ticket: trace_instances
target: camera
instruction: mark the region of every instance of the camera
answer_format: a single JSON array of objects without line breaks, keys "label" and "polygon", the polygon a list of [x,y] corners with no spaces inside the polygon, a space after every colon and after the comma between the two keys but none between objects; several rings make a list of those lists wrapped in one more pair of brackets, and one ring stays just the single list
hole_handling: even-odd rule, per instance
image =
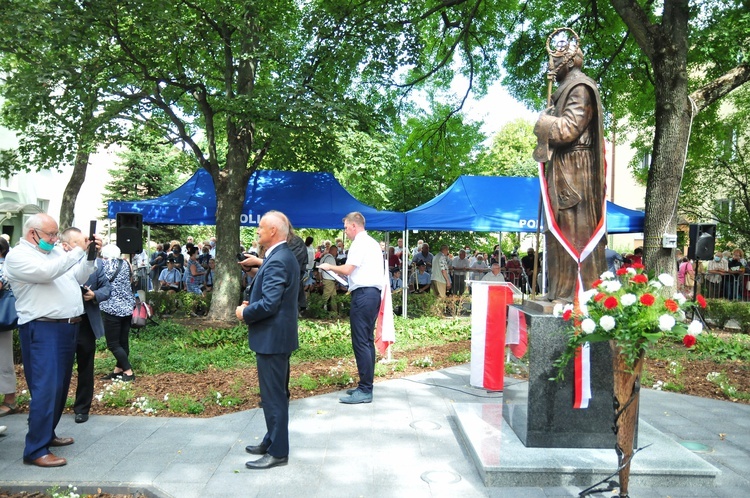
[{"label": "camera", "polygon": [[244,259],[247,259],[245,255],[242,253],[238,253],[237,252],[236,257],[239,262],[246,260]]}]

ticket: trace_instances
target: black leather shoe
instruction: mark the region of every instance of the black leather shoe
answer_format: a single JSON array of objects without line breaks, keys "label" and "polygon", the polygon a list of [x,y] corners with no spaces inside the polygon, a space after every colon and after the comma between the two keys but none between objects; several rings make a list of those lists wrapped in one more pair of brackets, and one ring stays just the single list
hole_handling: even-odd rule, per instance
[{"label": "black leather shoe", "polygon": [[288,457],[282,457],[278,458],[273,456],[269,454],[267,454],[255,461],[250,461],[245,464],[248,469],[269,469],[273,467],[280,466],[284,466],[288,464]]},{"label": "black leather shoe", "polygon": [[89,415],[88,414],[80,413],[75,415],[75,422],[78,423],[84,423],[89,419]]},{"label": "black leather shoe", "polygon": [[267,452],[267,446],[262,443],[256,446],[250,445],[246,446],[246,452],[251,454],[258,455],[265,455]]}]

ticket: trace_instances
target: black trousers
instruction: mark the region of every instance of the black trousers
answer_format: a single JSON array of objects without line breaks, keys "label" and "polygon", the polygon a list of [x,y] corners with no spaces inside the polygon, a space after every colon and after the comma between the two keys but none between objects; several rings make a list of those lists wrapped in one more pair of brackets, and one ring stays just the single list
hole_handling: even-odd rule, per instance
[{"label": "black trousers", "polygon": [[289,416],[288,383],[290,371],[290,354],[266,354],[256,353],[257,368],[261,399],[267,431],[263,439],[263,444],[267,446],[269,455],[279,458],[287,457],[289,453],[289,434],[288,430]]},{"label": "black trousers", "polygon": [[131,365],[128,358],[129,352],[129,334],[132,316],[119,317],[105,313],[102,314],[106,340],[108,349],[111,351],[117,362],[116,366],[124,371],[131,370]]},{"label": "black trousers", "polygon": [[376,353],[374,343],[374,331],[380,307],[380,290],[374,287],[356,288],[351,294],[350,323],[353,350],[357,366],[359,377],[358,389],[366,393],[373,392],[374,371],[376,359]]},{"label": "black trousers", "polygon": [[74,412],[77,414],[88,414],[92,403],[94,387],[94,360],[96,348],[96,339],[88,318],[85,314],[79,328],[76,346],[77,378],[78,378],[74,405]]}]

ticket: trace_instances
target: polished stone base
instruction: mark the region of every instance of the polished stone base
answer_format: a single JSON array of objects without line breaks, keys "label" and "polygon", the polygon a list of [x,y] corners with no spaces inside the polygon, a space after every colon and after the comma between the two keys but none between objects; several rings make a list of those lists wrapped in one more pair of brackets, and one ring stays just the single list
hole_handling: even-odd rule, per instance
[{"label": "polished stone base", "polygon": [[[455,403],[454,409],[459,430],[467,444],[469,452],[487,487],[518,487],[591,486],[613,474],[617,468],[617,459],[614,447],[607,449],[570,449],[530,448],[524,445],[503,418],[501,405],[497,403]],[[636,454],[631,465],[630,483],[634,486],[661,487],[677,486],[682,487],[713,486],[720,471],[647,423],[640,421],[640,441],[642,446],[649,446]]]},{"label": "polished stone base", "polygon": [[535,313],[522,306],[528,333],[529,383],[518,383],[506,387],[503,398],[503,417],[524,445],[531,447],[554,448],[613,448],[616,441],[612,428],[614,416],[613,405],[613,384],[611,351],[608,343],[591,343],[591,386],[592,396],[587,409],[574,409],[573,366],[572,362],[566,366],[565,381],[549,380],[557,375],[557,368],[552,364],[564,351],[566,340],[563,321],[548,314]]}]

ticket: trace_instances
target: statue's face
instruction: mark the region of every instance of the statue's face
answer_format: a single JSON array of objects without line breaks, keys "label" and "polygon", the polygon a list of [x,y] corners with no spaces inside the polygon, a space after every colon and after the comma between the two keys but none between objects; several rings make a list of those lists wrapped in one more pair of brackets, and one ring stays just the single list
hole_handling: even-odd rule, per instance
[{"label": "statue's face", "polygon": [[563,80],[567,75],[569,71],[568,65],[564,63],[564,59],[560,57],[554,57],[553,60],[553,66],[556,70],[556,80],[559,82]]}]

